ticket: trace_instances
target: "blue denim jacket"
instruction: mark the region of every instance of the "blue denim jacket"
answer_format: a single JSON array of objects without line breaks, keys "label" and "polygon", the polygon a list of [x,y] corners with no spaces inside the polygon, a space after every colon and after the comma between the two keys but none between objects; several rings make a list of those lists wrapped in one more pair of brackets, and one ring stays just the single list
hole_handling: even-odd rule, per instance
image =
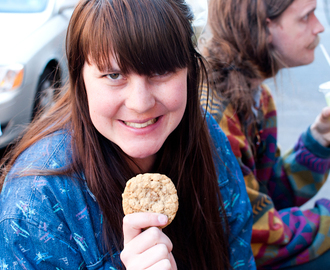
[{"label": "blue denim jacket", "polygon": [[[20,155],[6,179],[0,198],[0,269],[116,269],[116,262],[120,263],[119,254],[114,254],[114,264],[104,252],[102,246],[102,214],[94,196],[88,188],[86,184],[63,176],[13,176],[31,169],[52,169],[61,168],[69,163],[71,159],[70,135],[65,131],[60,131],[41,140]],[[229,239],[230,243],[230,259],[233,269],[256,269],[250,245],[252,222],[251,208],[240,169],[232,152],[227,139],[213,118],[208,116],[209,129],[223,163],[219,163],[219,184],[230,227]],[[226,165],[230,171],[226,170]]]}]

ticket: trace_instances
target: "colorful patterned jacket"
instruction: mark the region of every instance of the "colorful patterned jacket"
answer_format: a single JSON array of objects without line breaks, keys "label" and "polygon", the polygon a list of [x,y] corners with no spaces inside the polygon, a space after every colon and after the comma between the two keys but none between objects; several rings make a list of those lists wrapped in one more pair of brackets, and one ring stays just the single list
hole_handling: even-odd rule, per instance
[{"label": "colorful patterned jacket", "polygon": [[[294,148],[281,158],[277,144],[277,121],[275,104],[268,88],[263,85],[259,91],[259,96],[256,100],[259,105],[254,109],[258,128],[248,130],[249,137],[255,142],[255,151],[250,147],[238,117],[233,108],[228,102],[215,93],[209,96],[209,110],[229,139],[233,151],[239,163],[243,173],[249,197],[252,204],[254,221],[251,245],[258,269],[275,269],[292,265],[301,264],[317,257],[330,248],[330,201],[324,199],[318,201],[313,209],[301,211],[299,207],[315,195],[326,179],[330,164],[330,148],[325,148],[313,139],[309,129],[301,135]],[[203,89],[201,102],[204,108],[207,102],[207,92]]]},{"label": "colorful patterned jacket", "polygon": [[[86,182],[73,180],[66,176],[47,176],[23,175],[26,171],[36,169],[55,169],[62,168],[71,162],[71,139],[70,134],[63,130],[45,138],[29,148],[20,155],[6,179],[4,187],[0,195],[0,269],[12,270],[21,269],[31,270],[36,269],[78,270],[87,269],[91,270],[102,269],[115,270],[120,268],[121,263],[119,253],[114,253],[112,260],[104,249],[104,245],[102,240],[103,216],[95,197],[89,189]],[[228,234],[230,261],[233,269],[238,270],[256,269],[254,258],[250,247],[252,220],[252,210],[246,190],[243,177],[226,137],[214,119],[208,115],[207,117],[210,133],[214,141],[218,156],[222,161],[216,159],[216,166],[218,170],[218,182],[228,220],[230,230]],[[17,173],[24,173],[17,178]]]}]

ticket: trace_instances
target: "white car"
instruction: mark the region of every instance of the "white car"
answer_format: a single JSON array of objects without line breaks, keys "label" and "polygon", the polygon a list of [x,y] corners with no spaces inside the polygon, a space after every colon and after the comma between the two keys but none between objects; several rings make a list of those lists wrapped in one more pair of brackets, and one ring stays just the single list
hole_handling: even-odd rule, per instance
[{"label": "white car", "polygon": [[33,118],[38,108],[47,109],[52,103],[56,89],[64,82],[67,72],[64,44],[67,26],[77,0],[0,0],[0,32],[1,36],[0,49],[0,149],[15,141],[20,136],[27,125]]}]

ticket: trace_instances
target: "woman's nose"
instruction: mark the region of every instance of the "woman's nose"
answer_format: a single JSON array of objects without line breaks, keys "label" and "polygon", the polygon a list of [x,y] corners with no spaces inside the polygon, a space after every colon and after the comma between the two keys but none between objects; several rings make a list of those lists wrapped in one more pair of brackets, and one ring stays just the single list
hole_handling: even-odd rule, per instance
[{"label": "woman's nose", "polygon": [[141,113],[145,112],[154,107],[155,103],[155,98],[153,94],[152,88],[153,88],[151,84],[149,83],[148,78],[147,76],[146,76],[135,75],[130,78],[129,85],[129,90],[127,93],[126,99],[125,103],[126,107],[139,113]]}]

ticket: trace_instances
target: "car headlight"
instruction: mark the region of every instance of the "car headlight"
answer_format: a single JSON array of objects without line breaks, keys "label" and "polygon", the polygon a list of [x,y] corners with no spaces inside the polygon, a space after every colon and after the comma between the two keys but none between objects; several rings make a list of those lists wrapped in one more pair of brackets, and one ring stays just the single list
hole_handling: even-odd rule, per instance
[{"label": "car headlight", "polygon": [[14,90],[20,86],[22,85],[24,74],[24,66],[21,64],[11,64],[13,65],[0,66],[0,93]]}]

